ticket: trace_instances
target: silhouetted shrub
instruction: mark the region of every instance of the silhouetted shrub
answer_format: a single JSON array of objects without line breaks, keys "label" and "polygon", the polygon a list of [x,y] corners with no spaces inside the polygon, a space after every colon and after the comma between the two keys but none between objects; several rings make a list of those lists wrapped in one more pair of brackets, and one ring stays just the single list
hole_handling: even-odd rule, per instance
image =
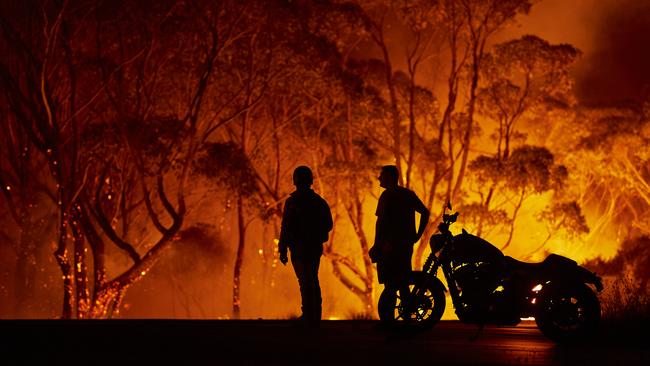
[{"label": "silhouetted shrub", "polygon": [[640,327],[640,323],[650,323],[650,292],[646,286],[640,285],[637,281],[626,275],[622,275],[605,282],[605,289],[600,297],[601,303],[602,318],[605,323],[615,324],[624,323]]}]

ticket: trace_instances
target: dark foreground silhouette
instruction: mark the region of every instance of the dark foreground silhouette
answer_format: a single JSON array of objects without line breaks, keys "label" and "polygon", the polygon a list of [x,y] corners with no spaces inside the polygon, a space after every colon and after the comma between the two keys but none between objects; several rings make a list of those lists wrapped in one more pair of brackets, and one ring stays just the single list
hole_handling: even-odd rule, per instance
[{"label": "dark foreground silhouette", "polygon": [[[504,255],[501,251],[486,241],[466,232],[454,236],[448,228],[456,221],[459,213],[451,214],[443,213],[443,221],[438,225],[439,233],[430,237],[431,252],[421,271],[412,272],[407,280],[409,291],[397,291],[393,288],[385,288],[379,300],[379,316],[388,326],[401,326],[421,328],[429,328],[439,321],[444,313],[446,288],[437,276],[440,268],[446,279],[455,312],[461,322],[478,324],[482,328],[485,324],[516,325],[523,318],[534,317],[538,327],[548,337],[558,342],[571,342],[582,341],[593,335],[600,320],[600,303],[595,293],[603,289],[601,278],[568,258],[551,253],[542,263],[525,263]],[[446,208],[451,209],[449,202]]]},{"label": "dark foreground silhouette", "polygon": [[306,326],[317,327],[321,319],[322,311],[322,300],[318,272],[323,251],[323,243],[328,240],[328,234],[333,228],[331,212],[328,203],[310,188],[313,183],[313,177],[311,169],[305,166],[299,166],[294,170],[293,181],[296,189],[285,202],[283,213],[279,243],[279,249],[280,261],[284,264],[288,262],[287,251],[291,252],[291,262],[298,280],[301,296],[301,304],[302,314],[299,320]]},{"label": "dark foreground silhouette", "polygon": [[[384,284],[386,289],[391,292],[398,292],[405,297],[409,290],[407,285],[412,269],[411,265],[412,261],[413,246],[422,236],[429,220],[429,211],[414,192],[398,184],[399,170],[395,165],[387,165],[382,167],[380,174],[378,178],[381,187],[385,189],[379,198],[376,213],[377,218],[374,244],[369,253],[372,261],[377,263],[377,270],[379,283]],[[420,218],[417,233],[415,229],[415,216],[416,212],[420,214]]]},{"label": "dark foreground silhouette", "polygon": [[622,333],[615,330],[602,330],[590,342],[563,347],[547,338],[530,322],[514,327],[499,328],[488,326],[478,338],[470,340],[476,333],[476,326],[444,321],[429,331],[413,333],[395,332],[378,329],[378,321],[323,321],[319,329],[306,329],[294,326],[292,321],[130,320],[86,321],[0,321],[0,364],[5,365],[152,365],[156,364],[201,365],[491,365],[518,364],[549,365],[645,365],[650,358],[650,351],[647,347],[649,336],[640,330],[638,334]]}]

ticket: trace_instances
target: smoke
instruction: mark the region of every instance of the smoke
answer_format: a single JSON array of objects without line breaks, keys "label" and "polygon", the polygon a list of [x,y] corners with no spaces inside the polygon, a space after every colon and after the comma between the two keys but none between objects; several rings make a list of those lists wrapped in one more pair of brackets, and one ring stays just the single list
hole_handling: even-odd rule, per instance
[{"label": "smoke", "polygon": [[580,49],[583,55],[574,65],[575,91],[580,102],[587,105],[598,105],[615,106],[627,102],[638,102],[650,92],[650,60],[650,32],[650,0],[544,0],[534,5],[529,15],[519,17],[516,24],[498,37],[500,42],[520,37],[526,34],[535,34],[552,43],[568,43]]},{"label": "smoke", "polygon": [[646,287],[650,278],[650,236],[641,236],[624,241],[614,257],[608,260],[604,260],[600,258],[594,259],[584,263],[584,266],[600,275],[611,276],[620,276],[629,272],[632,276],[642,288]]},{"label": "smoke", "polygon": [[626,102],[637,102],[642,101],[650,90],[650,46],[650,2],[643,0],[624,0],[622,1],[604,1],[598,4],[598,8],[591,9],[599,14],[593,25],[592,48],[586,51],[584,57],[576,74],[576,91],[579,99],[586,104],[606,104],[611,105]]}]

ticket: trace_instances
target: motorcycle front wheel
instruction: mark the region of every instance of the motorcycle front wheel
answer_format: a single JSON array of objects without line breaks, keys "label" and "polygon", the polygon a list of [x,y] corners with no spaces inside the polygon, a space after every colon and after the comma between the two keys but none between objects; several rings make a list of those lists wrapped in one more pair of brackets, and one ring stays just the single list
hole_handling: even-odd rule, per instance
[{"label": "motorcycle front wheel", "polygon": [[600,319],[600,304],[598,299],[593,290],[584,284],[574,286],[555,290],[543,295],[539,300],[537,313],[535,317],[536,323],[539,329],[548,337],[558,342],[562,343],[579,341],[590,335],[595,330]]},{"label": "motorcycle front wheel", "polygon": [[378,311],[380,319],[384,324],[393,327],[403,326],[415,329],[426,329],[431,327],[437,323],[441,318],[444,312],[446,299],[443,289],[427,279],[427,275],[420,272],[414,272],[409,276],[408,283],[409,294],[401,294],[399,290],[392,288],[385,288],[380,297],[378,305]]}]

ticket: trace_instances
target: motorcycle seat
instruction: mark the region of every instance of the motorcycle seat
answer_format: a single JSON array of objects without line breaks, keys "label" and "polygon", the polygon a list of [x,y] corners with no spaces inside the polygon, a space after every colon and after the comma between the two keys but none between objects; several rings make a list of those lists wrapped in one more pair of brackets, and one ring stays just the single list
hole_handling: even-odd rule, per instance
[{"label": "motorcycle seat", "polygon": [[532,263],[520,261],[513,258],[509,256],[505,256],[505,260],[506,268],[512,273],[527,272],[534,271],[538,271],[542,269],[545,265],[545,261],[543,262]]},{"label": "motorcycle seat", "polygon": [[534,263],[522,262],[506,255],[504,259],[506,270],[511,276],[527,276],[535,274],[543,274],[541,273],[561,275],[567,271],[572,269],[576,266],[576,262],[568,258],[555,254],[550,254],[541,262]]}]

